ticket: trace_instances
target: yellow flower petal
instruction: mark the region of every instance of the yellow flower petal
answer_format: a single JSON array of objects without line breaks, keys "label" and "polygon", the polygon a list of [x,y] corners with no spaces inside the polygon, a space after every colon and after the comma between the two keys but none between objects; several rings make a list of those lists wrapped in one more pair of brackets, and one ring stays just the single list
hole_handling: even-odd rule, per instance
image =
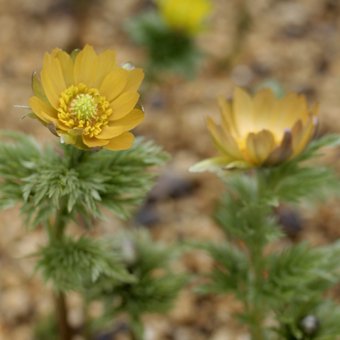
[{"label": "yellow flower petal", "polygon": [[134,109],[134,110],[123,118],[119,120],[113,121],[115,122],[111,125],[113,126],[105,126],[102,131],[97,137],[99,139],[109,139],[117,136],[136,127],[144,118],[144,112],[138,109]]},{"label": "yellow flower petal", "polygon": [[65,90],[66,86],[61,67],[60,63],[58,59],[46,53],[44,57],[43,66],[41,73],[41,80],[46,96],[51,104],[54,108],[58,108],[59,96],[61,92]]},{"label": "yellow flower petal", "polygon": [[137,91],[140,86],[142,82],[144,77],[144,73],[142,69],[137,68],[129,71],[128,70],[127,77],[127,81],[126,85],[124,89],[126,91],[137,92]]},{"label": "yellow flower petal", "polygon": [[264,165],[274,165],[282,163],[286,160],[291,156],[293,151],[292,144],[292,134],[290,130],[287,130],[284,134],[284,136],[280,145],[274,149],[266,160],[265,159]]},{"label": "yellow flower petal", "polygon": [[[266,129],[271,130],[273,123],[278,118],[276,112],[276,104],[278,100],[274,96],[273,92],[268,89],[263,89],[256,94],[253,101],[254,109],[254,127],[255,131],[261,131],[262,129]],[[283,131],[279,131],[279,135],[281,135]]]},{"label": "yellow flower petal", "polygon": [[110,140],[108,144],[104,146],[105,149],[114,150],[112,151],[124,150],[128,149],[132,146],[134,141],[134,137],[132,133],[128,132],[126,132],[121,135],[117,137]]},{"label": "yellow flower petal", "polygon": [[316,122],[314,118],[310,117],[306,124],[304,125],[302,130],[300,134],[300,138],[295,142],[294,140],[294,155],[297,155],[301,153],[305,148],[309,141],[313,138],[316,128]]},{"label": "yellow flower petal", "polygon": [[292,128],[296,121],[300,118],[304,123],[308,118],[308,109],[306,99],[303,97],[293,93],[291,93],[279,101],[277,106],[276,113],[276,118],[273,122],[273,128],[277,131],[283,131],[288,128]]},{"label": "yellow flower petal", "polygon": [[115,68],[116,68],[116,53],[112,50],[106,50],[98,56],[98,62],[97,69],[96,82],[95,87],[99,87],[104,79],[107,75],[109,73]]},{"label": "yellow flower petal", "polygon": [[211,117],[208,117],[207,120],[207,127],[209,131],[215,145],[218,150],[222,153],[226,153],[222,140],[222,137],[218,130],[218,129],[215,123]]},{"label": "yellow flower petal", "polygon": [[74,64],[74,79],[75,83],[83,83],[90,87],[94,87],[96,84],[96,79],[98,60],[97,56],[92,46],[86,45],[83,50],[80,51],[77,55]]},{"label": "yellow flower petal", "polygon": [[69,54],[59,49],[55,49],[57,50],[52,51],[52,55],[56,57],[59,60],[61,67],[64,79],[67,87],[74,83],[73,70],[74,64],[72,59]]},{"label": "yellow flower petal", "polygon": [[117,66],[114,70],[107,74],[102,83],[99,89],[100,93],[105,96],[108,101],[111,101],[118,97],[121,94],[127,83],[127,71],[118,67]]},{"label": "yellow flower petal", "polygon": [[262,130],[261,132],[255,133],[250,133],[247,138],[246,141],[247,150],[245,151],[254,164],[261,165],[268,157],[273,150],[275,146],[275,141],[273,136],[271,132],[267,130]]},{"label": "yellow flower petal", "polygon": [[294,125],[292,129],[291,128],[292,134],[292,144],[294,152],[297,150],[297,147],[300,143],[303,133],[304,128],[303,124],[301,120],[298,120]]},{"label": "yellow flower petal", "polygon": [[220,133],[218,128],[214,121],[210,118],[209,120],[208,118],[208,128],[211,135],[216,145],[220,150],[222,152],[232,157],[234,157],[234,159],[241,159],[242,157],[239,147],[236,142],[232,135],[226,130],[223,131],[223,133]]},{"label": "yellow flower petal", "polygon": [[222,124],[223,128],[225,131],[229,131],[233,136],[239,136],[239,132],[238,132],[235,124],[235,120],[233,114],[230,104],[222,97],[218,97],[218,102],[220,109],[222,120]]},{"label": "yellow flower petal", "polygon": [[92,138],[88,136],[83,135],[82,138],[83,141],[85,145],[91,148],[102,147],[108,144],[110,142],[107,140],[100,140],[96,138]]},{"label": "yellow flower petal", "polygon": [[139,94],[135,92],[124,92],[124,93],[114,100],[111,104],[112,110],[113,108],[113,113],[111,117],[110,116],[110,121],[114,121],[122,118],[132,111],[139,99]]},{"label": "yellow flower petal", "polygon": [[46,102],[35,96],[34,96],[29,99],[29,104],[32,110],[38,118],[42,120],[45,123],[52,123],[56,124],[57,120],[57,112],[48,104]]},{"label": "yellow flower petal", "polygon": [[234,92],[233,105],[234,117],[237,128],[241,136],[244,138],[246,137],[248,133],[254,131],[253,112],[254,111],[252,98],[243,90],[240,88],[236,88]]},{"label": "yellow flower petal", "polygon": [[209,117],[208,119],[207,126],[210,133],[215,143],[217,148],[224,154],[228,155],[234,158],[234,159],[238,159],[242,158],[242,155],[238,146],[236,142],[232,136],[230,135],[228,131],[224,131],[224,133],[223,134],[219,133],[218,129],[216,125],[213,120]]}]

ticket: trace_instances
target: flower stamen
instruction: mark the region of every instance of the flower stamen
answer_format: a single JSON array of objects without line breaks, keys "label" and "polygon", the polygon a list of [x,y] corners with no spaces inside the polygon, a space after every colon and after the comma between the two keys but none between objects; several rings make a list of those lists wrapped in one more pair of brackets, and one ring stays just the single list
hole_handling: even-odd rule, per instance
[{"label": "flower stamen", "polygon": [[80,82],[78,85],[72,85],[61,93],[59,100],[58,117],[59,121],[64,124],[66,128],[79,132],[80,130],[83,135],[91,137],[97,136],[108,123],[108,119],[112,113],[112,109],[109,103],[105,97],[100,95],[99,91],[94,88],[90,88]]},{"label": "flower stamen", "polygon": [[76,97],[71,101],[70,106],[70,113],[74,114],[79,120],[88,120],[92,118],[96,115],[97,111],[97,105],[95,100],[90,94],[86,94],[83,93],[76,95]]}]

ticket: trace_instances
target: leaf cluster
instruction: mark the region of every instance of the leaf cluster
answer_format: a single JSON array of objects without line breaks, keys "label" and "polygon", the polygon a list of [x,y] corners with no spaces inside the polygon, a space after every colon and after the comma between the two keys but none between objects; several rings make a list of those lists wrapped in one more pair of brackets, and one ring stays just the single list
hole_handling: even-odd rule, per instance
[{"label": "leaf cluster", "polygon": [[156,12],[150,11],[132,19],[127,23],[126,28],[133,41],[139,45],[145,47],[148,53],[149,63],[147,67],[152,74],[156,74],[161,71],[168,71],[181,74],[187,77],[192,77],[195,73],[201,54],[192,38],[186,35],[182,32],[175,31],[168,26]]},{"label": "leaf cluster", "polygon": [[[304,243],[291,246],[281,251],[271,253],[265,257],[262,269],[263,276],[261,280],[261,285],[255,293],[261,302],[263,310],[275,320],[275,326],[271,328],[277,336],[272,339],[289,339],[293,340],[306,339],[336,339],[340,334],[340,327],[339,320],[340,306],[333,303],[331,311],[323,306],[331,304],[323,298],[326,292],[340,283],[340,268],[338,262],[340,254],[340,241],[334,244],[322,247],[311,247]],[[252,288],[248,285],[252,278],[252,260],[243,249],[231,243],[227,244],[206,244],[200,247],[206,250],[215,261],[215,266],[208,276],[209,282],[201,288],[204,293],[225,294],[234,294],[246,307]],[[311,335],[304,327],[303,319],[311,315],[317,317],[317,330]],[[239,315],[243,321],[248,322],[250,316],[246,309]]]},{"label": "leaf cluster", "polygon": [[95,283],[102,274],[114,281],[129,281],[133,280],[132,276],[128,274],[123,264],[119,253],[112,252],[108,253],[106,248],[103,242],[86,237],[82,237],[76,240],[66,237],[60,240],[53,240],[49,245],[44,247],[37,253],[38,259],[36,269],[40,270],[45,280],[51,282],[56,290],[64,291],[71,290],[82,290],[87,282]]},{"label": "leaf cluster", "polygon": [[207,251],[214,260],[215,264],[214,268],[208,276],[208,283],[201,287],[200,291],[203,293],[212,293],[216,294],[232,293],[240,298],[244,297],[245,289],[246,289],[245,282],[247,283],[249,266],[247,256],[239,248],[231,244],[219,244],[207,243],[199,245],[199,248]]},{"label": "leaf cluster", "polygon": [[269,257],[267,265],[268,279],[265,288],[268,296],[272,295],[274,301],[279,301],[284,304],[292,300],[296,296],[302,299],[306,296],[316,293],[322,293],[328,288],[338,282],[340,278],[340,269],[337,263],[332,259],[333,255],[335,258],[339,255],[340,247],[340,243],[328,246],[324,248],[312,248],[303,243],[292,246],[279,253],[273,254]]},{"label": "leaf cluster", "polygon": [[114,280],[109,276],[104,273],[101,275],[95,285],[90,287],[87,291],[89,300],[98,299],[104,302],[105,308],[105,312],[103,318],[111,320],[113,315],[120,313],[126,313],[130,316],[130,320],[139,320],[142,315],[146,313],[165,313],[170,309],[179,291],[185,282],[185,279],[183,275],[173,273],[169,266],[176,252],[174,248],[166,247],[151,240],[149,235],[144,231],[139,230],[132,233],[122,235],[115,240],[111,245],[114,253],[118,251],[122,256],[126,270],[135,280],[126,282]]},{"label": "leaf cluster", "polygon": [[326,194],[338,191],[339,187],[339,181],[333,170],[327,167],[320,165],[316,165],[310,162],[313,159],[322,155],[322,149],[326,147],[335,147],[340,145],[340,136],[336,135],[327,135],[319,139],[312,141],[304,152],[296,158],[281,165],[263,170],[260,175],[262,177],[263,189],[267,191],[262,193],[274,202],[276,201],[297,202],[302,198],[320,198]]},{"label": "leaf cluster", "polygon": [[262,195],[262,190],[259,186],[256,178],[245,175],[234,175],[228,181],[227,192],[222,198],[219,203],[214,216],[218,224],[224,232],[227,238],[238,240],[242,240],[248,243],[256,244],[260,247],[272,240],[282,236],[274,217],[272,205],[267,203],[267,198]]},{"label": "leaf cluster", "polygon": [[291,314],[288,318],[281,317],[280,321],[281,323],[279,328],[274,329],[277,338],[283,340],[287,339],[292,340],[334,340],[338,339],[340,332],[340,326],[339,322],[340,312],[340,307],[333,302],[326,299],[327,300],[317,302],[312,300],[309,304],[296,304],[294,309],[292,305],[290,309]]},{"label": "leaf cluster", "polygon": [[131,149],[125,151],[113,152],[102,150],[94,152],[79,150],[71,146],[63,145],[59,148],[47,147],[43,149],[31,138],[23,134],[11,132],[2,132],[0,146],[0,207],[4,208],[19,203],[27,224],[34,227],[40,224],[47,224],[58,212],[73,218],[82,217],[82,222],[89,224],[94,218],[103,217],[101,208],[105,207],[122,218],[129,218],[132,209],[141,202],[152,185],[155,174],[148,169],[162,164],[169,158],[160,148],[153,143],[139,138]]},{"label": "leaf cluster", "polygon": [[[272,256],[268,260],[268,279],[264,288],[268,301],[276,315],[279,325],[276,329],[277,333],[286,336],[282,338],[299,339],[336,339],[335,335],[340,335],[340,327],[339,320],[340,306],[330,302],[324,299],[324,294],[328,289],[340,283],[340,268],[337,260],[340,254],[340,241],[331,245],[315,248],[309,247],[305,244],[296,245]],[[302,320],[309,316],[314,316],[317,321],[316,329],[313,332],[307,329]],[[331,304],[333,310],[328,310],[324,307]]]}]

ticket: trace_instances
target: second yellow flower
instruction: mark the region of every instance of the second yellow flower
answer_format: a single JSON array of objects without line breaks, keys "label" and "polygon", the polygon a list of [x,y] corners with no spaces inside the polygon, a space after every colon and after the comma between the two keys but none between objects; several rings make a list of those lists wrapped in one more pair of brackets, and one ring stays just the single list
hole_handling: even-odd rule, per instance
[{"label": "second yellow flower", "polygon": [[224,98],[220,98],[219,103],[221,115],[221,124],[216,124],[214,120],[209,117],[207,123],[210,134],[220,155],[201,162],[192,167],[191,171],[200,171],[217,169],[252,168],[277,165],[294,158],[302,152],[315,134],[317,126],[317,107],[308,108],[306,100],[303,96],[291,93],[281,99],[277,99],[271,90],[267,89],[259,91],[253,98],[241,88],[236,88],[232,103],[227,102]]}]

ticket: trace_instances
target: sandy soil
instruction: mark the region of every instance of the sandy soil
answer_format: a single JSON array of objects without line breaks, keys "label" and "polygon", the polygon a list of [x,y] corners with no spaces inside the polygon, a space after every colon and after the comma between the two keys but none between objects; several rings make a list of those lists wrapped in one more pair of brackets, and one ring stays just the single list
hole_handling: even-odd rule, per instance
[{"label": "sandy soil", "polygon": [[[285,89],[305,93],[311,101],[320,101],[321,132],[340,132],[340,3],[335,0],[298,0],[294,1],[264,0],[213,0],[214,8],[208,30],[199,37],[199,44],[206,55],[196,79],[190,81],[173,76],[160,85],[145,89],[143,99],[147,118],[137,132],[157,141],[172,155],[172,159],[162,172],[160,192],[148,225],[156,239],[171,243],[184,239],[218,239],[221,234],[210,217],[216,200],[222,191],[219,181],[210,174],[191,175],[187,170],[195,162],[215,153],[204,125],[204,116],[217,113],[216,96],[221,95],[230,96],[235,85],[253,88],[268,80],[278,81]],[[99,51],[109,47],[117,50],[119,60],[143,64],[144,55],[142,49],[133,45],[124,31],[124,22],[151,5],[150,1],[127,0],[123,1],[106,0],[90,1],[87,7],[81,7],[86,1],[77,1],[78,6],[72,7],[72,1],[62,0],[0,0],[0,128],[17,130],[34,135],[40,142],[53,142],[55,137],[36,121],[22,118],[26,110],[14,105],[26,105],[31,94],[30,81],[32,72],[40,68],[44,52],[56,47],[68,49],[90,43]],[[39,275],[33,275],[34,261],[27,256],[46,241],[41,231],[27,231],[21,222],[18,208],[1,213],[0,262],[0,340],[33,340],[32,330],[38,319],[52,311],[50,288],[43,285]],[[146,339],[203,340],[248,339],[246,332],[232,320],[232,314],[240,307],[231,297],[198,297],[192,293],[192,287],[188,287],[180,296],[174,309],[168,316],[147,316],[146,321]],[[315,207],[296,212],[302,216],[302,229],[297,236],[318,244],[332,242],[340,237],[338,201],[333,200]],[[209,270],[212,264],[206,254],[186,254],[177,267],[195,273]],[[82,316],[78,306],[79,297],[75,294],[69,296],[72,307],[71,320],[74,324],[81,323]],[[112,233],[115,228],[129,226],[115,219],[111,224],[98,224],[97,233]],[[338,152],[328,152],[325,161],[339,169]],[[114,339],[127,339],[123,333]],[[143,211],[144,216],[151,211]]]}]

